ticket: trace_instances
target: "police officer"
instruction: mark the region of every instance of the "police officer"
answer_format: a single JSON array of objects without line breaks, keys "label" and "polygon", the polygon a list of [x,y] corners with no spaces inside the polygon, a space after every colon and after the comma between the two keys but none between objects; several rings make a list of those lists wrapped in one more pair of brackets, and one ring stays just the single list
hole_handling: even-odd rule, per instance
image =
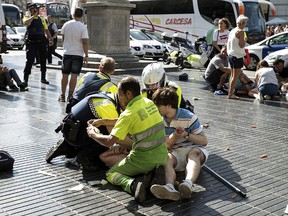
[{"label": "police officer", "polygon": [[99,67],[99,72],[97,73],[93,72],[89,72],[87,73],[79,80],[78,85],[76,90],[73,94],[72,96],[68,96],[69,100],[66,107],[66,113],[69,113],[71,111],[71,107],[73,106],[80,101],[87,95],[93,92],[95,93],[96,92],[100,91],[104,92],[117,93],[117,85],[113,84],[110,76],[114,73],[115,69],[115,61],[113,58],[109,57],[105,57],[101,59]]},{"label": "police officer", "polygon": [[[88,96],[83,99],[73,107],[70,113],[63,119],[63,126],[60,126],[64,139],[60,139],[57,144],[50,148],[46,155],[46,160],[49,164],[52,159],[61,155],[66,155],[68,159],[76,156],[77,162],[81,164],[83,168],[87,170],[96,169],[102,164],[99,158],[99,155],[108,149],[89,137],[86,132],[87,125],[87,121],[93,119],[102,119],[106,118],[111,119],[117,119],[120,113],[125,107],[118,99],[118,95],[109,93],[96,93]],[[102,134],[108,134],[112,130],[112,126],[103,126],[98,128]],[[129,139],[124,142],[129,142]]]},{"label": "police officer", "polygon": [[[45,84],[49,84],[45,77],[46,77],[46,65],[47,47],[46,49],[47,41],[48,37],[49,42],[49,46],[53,45],[53,40],[48,29],[47,24],[45,20],[39,16],[39,6],[35,3],[31,3],[28,7],[31,16],[25,16],[23,19],[23,24],[27,27],[26,44],[26,64],[24,70],[24,81],[28,86],[28,80],[31,73],[31,69],[35,58],[38,52],[39,52],[41,71],[41,82]],[[46,39],[45,34],[48,35]]]}]

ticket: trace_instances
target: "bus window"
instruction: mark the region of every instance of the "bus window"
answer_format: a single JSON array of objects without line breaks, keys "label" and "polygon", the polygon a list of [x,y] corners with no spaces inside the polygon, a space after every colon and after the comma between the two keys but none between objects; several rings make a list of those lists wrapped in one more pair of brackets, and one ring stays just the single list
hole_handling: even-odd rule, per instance
[{"label": "bus window", "polygon": [[181,14],[194,13],[193,5],[191,0],[177,0],[179,1],[171,0],[162,0],[154,1],[156,0],[144,1],[139,1],[135,0],[137,1],[130,1],[130,3],[135,4],[136,4],[136,8],[132,9],[131,14],[136,14],[134,15],[141,14],[148,14],[146,15],[153,14]]},{"label": "bus window", "polygon": [[245,11],[245,17],[246,15],[249,19],[246,28],[247,28],[248,38],[248,43],[252,44],[259,41],[264,39],[265,37],[266,26],[265,23],[265,18],[262,11],[261,6],[256,2],[246,2],[244,3]]},{"label": "bus window", "polygon": [[54,21],[59,29],[62,28],[63,24],[71,19],[71,17],[70,8],[68,4],[63,3],[49,2],[50,3],[46,3],[46,11],[47,15],[51,15],[53,19],[53,23]]},{"label": "bus window", "polygon": [[236,25],[235,16],[235,14],[233,10],[233,6],[231,3],[224,1],[220,1],[202,0],[198,0],[198,5],[200,14],[204,19],[212,24],[213,24],[213,20],[217,18],[221,18],[219,19],[226,17],[230,22],[232,27]]},{"label": "bus window", "polygon": [[21,12],[18,7],[12,4],[2,4],[5,17],[6,22],[6,26],[7,25],[11,27],[20,26],[22,25],[21,15]]}]

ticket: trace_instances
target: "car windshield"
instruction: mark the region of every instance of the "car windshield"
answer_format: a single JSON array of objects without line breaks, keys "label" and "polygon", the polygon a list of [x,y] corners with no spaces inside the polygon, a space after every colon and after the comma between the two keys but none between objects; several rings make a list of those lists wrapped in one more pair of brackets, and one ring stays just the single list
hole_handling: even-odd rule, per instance
[{"label": "car windshield", "polygon": [[25,33],[26,32],[26,28],[24,26],[23,28],[21,27],[19,28],[15,28],[18,33]]},{"label": "car windshield", "polygon": [[16,32],[10,28],[7,28],[7,32],[8,36],[10,34],[16,34]]},{"label": "car windshield", "polygon": [[130,31],[130,34],[134,39],[139,40],[151,40],[151,38],[150,38],[146,35],[143,33],[139,31]]},{"label": "car windshield", "polygon": [[269,45],[275,45],[288,44],[288,34],[283,34],[281,35],[280,35],[271,39],[270,41],[269,39]]}]

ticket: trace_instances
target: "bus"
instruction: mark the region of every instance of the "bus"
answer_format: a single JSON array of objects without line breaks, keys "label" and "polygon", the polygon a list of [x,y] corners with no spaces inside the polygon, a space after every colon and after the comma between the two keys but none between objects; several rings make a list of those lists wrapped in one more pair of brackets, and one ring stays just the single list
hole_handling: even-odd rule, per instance
[{"label": "bus", "polygon": [[63,24],[68,21],[72,19],[69,5],[70,4],[58,2],[47,2],[46,5],[47,15],[51,15],[54,21],[59,29],[62,28]]},{"label": "bus", "polygon": [[[2,5],[2,3],[0,0],[0,53],[5,53],[7,50],[7,44],[6,25],[4,13]],[[0,54],[0,60],[2,63],[2,58]]]},{"label": "bus", "polygon": [[[129,2],[137,6],[131,10],[130,23],[130,28],[144,29],[161,33],[165,33],[169,35],[176,33],[181,37],[185,38],[187,35],[189,40],[194,41],[198,38],[206,36],[207,31],[213,27],[213,20],[216,18],[220,18],[227,17],[231,24],[231,28],[236,27],[236,20],[239,15],[243,14],[249,18],[249,20],[245,30],[248,37],[248,43],[251,44],[260,41],[265,38],[266,21],[260,4],[261,0],[130,0]],[[274,6],[271,2],[269,6]]]},{"label": "bus", "polygon": [[22,26],[22,18],[23,14],[21,10],[15,5],[11,4],[2,4],[5,17],[6,25],[10,26],[11,28],[13,27]]}]

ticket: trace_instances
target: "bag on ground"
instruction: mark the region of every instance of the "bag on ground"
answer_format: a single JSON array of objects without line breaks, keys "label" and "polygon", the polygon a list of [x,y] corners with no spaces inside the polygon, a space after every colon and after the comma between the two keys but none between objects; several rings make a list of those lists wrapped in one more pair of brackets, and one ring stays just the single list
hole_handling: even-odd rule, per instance
[{"label": "bag on ground", "polygon": [[9,171],[11,171],[13,168],[14,162],[14,158],[7,152],[3,150],[0,150],[0,172]]}]

